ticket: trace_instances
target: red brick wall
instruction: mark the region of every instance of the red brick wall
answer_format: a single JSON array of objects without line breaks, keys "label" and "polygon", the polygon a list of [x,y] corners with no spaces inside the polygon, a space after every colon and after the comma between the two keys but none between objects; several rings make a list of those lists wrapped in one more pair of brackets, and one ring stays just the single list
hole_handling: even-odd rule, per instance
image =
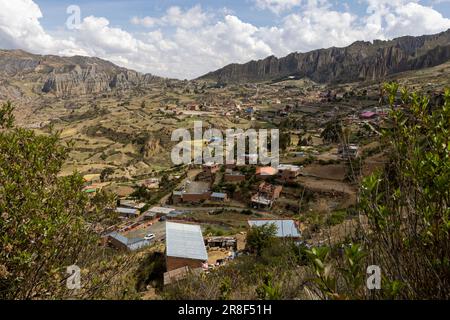
[{"label": "red brick wall", "polygon": [[210,196],[211,193],[206,193],[202,194],[183,194],[182,201],[185,202],[199,202],[203,200],[207,200],[211,197]]}]

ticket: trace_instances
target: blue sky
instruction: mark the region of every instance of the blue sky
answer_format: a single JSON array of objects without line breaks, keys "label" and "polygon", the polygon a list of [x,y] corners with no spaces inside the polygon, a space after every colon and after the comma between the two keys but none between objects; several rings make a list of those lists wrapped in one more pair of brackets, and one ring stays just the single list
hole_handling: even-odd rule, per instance
[{"label": "blue sky", "polygon": [[[450,0],[350,0],[346,1],[328,0],[183,0],[146,1],[142,0],[0,0],[0,49],[22,49],[35,53],[45,54],[97,56],[128,68],[163,76],[181,78],[193,78],[231,63],[242,63],[272,55],[283,56],[295,51],[302,52],[334,46],[346,46],[357,40],[391,39],[398,36],[432,34],[450,29]],[[78,5],[81,11],[80,23],[69,29],[66,23],[69,16],[66,12],[68,5]]]},{"label": "blue sky", "polygon": [[[63,26],[67,17],[66,12],[66,8],[72,4],[79,5],[82,10],[83,15],[105,16],[112,24],[128,28],[135,28],[130,22],[131,17],[136,16],[155,16],[163,14],[170,6],[179,6],[183,8],[189,8],[199,4],[205,9],[214,10],[219,10],[227,8],[233,11],[236,16],[243,20],[258,26],[262,26],[271,25],[275,22],[280,19],[280,16],[268,10],[259,10],[253,5],[252,1],[246,0],[162,0],[158,1],[152,0],[97,0],[93,1],[85,0],[36,0],[35,2],[39,5],[44,15],[42,20],[42,24],[50,29],[57,28]],[[347,1],[332,1],[333,5],[340,10],[348,9],[352,12],[359,15],[365,14],[367,7],[361,0],[349,0]],[[427,0],[420,3],[432,7],[448,18],[450,18],[450,1]]]}]

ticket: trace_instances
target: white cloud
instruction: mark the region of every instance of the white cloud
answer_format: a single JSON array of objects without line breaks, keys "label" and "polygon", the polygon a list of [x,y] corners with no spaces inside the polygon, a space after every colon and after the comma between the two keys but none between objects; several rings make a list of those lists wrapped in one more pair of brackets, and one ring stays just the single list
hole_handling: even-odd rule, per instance
[{"label": "white cloud", "polygon": [[380,37],[387,38],[392,38],[405,35],[412,35],[414,36],[439,32],[450,28],[450,20],[442,16],[442,14],[430,7],[421,5],[419,1],[395,0],[366,0],[368,4],[367,12],[369,15],[364,19],[367,27],[379,33]]},{"label": "white cloud", "polygon": [[[123,29],[112,25],[106,18],[91,16],[84,18],[79,29],[50,34],[44,30],[39,21],[42,15],[38,6],[31,0],[0,0],[0,48],[20,48],[36,53],[70,55],[74,54],[96,56],[126,67],[163,76],[182,78],[193,78],[231,63],[242,63],[272,55],[283,56],[295,51],[304,52],[319,48],[335,46],[346,46],[357,40],[385,39],[410,34],[415,35],[436,33],[450,28],[450,21],[433,8],[422,5],[420,1],[394,0],[362,0],[367,6],[367,13],[363,16],[358,16],[349,12],[336,10],[327,0],[305,0],[301,2],[300,9],[280,17],[280,22],[276,25],[260,27],[243,21],[228,10],[214,13],[206,12],[198,5],[186,10],[172,6],[160,17],[133,18],[132,23],[152,28],[151,31],[144,29],[139,33],[131,33]],[[284,8],[293,1],[266,1],[266,3],[284,3]]]},{"label": "white cloud", "polygon": [[54,40],[47,34],[39,23],[39,19],[42,18],[42,14],[38,6],[31,0],[12,1],[0,0],[0,45],[5,48],[19,48],[40,50],[54,46]]},{"label": "white cloud", "polygon": [[197,28],[203,26],[211,17],[211,15],[204,12],[199,4],[185,11],[177,6],[173,6],[168,9],[167,10],[165,15],[159,18],[151,17],[148,16],[143,18],[133,17],[130,22],[137,25],[142,25],[146,27],[163,26],[170,26],[183,28],[188,29],[193,28]]},{"label": "white cloud", "polygon": [[302,2],[302,0],[253,0],[257,8],[264,10],[267,9],[277,14],[293,9],[294,7],[298,7]]}]

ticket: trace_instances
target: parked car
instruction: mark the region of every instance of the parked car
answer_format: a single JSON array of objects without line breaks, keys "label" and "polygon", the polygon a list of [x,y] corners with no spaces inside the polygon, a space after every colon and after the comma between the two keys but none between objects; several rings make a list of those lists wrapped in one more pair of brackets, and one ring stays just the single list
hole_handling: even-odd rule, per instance
[{"label": "parked car", "polygon": [[147,234],[144,238],[146,240],[151,240],[155,239],[156,236],[154,234],[150,233],[151,234]]}]

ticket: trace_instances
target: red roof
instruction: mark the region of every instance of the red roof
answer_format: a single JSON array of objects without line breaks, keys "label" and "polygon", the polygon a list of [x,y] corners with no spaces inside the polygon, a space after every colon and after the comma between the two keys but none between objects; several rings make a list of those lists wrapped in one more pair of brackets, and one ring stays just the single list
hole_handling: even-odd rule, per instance
[{"label": "red roof", "polygon": [[272,176],[277,174],[278,170],[275,168],[268,166],[270,167],[258,167],[256,170],[256,174],[259,175]]},{"label": "red roof", "polygon": [[361,117],[364,118],[371,118],[375,116],[376,114],[376,113],[368,111],[369,112],[365,112],[361,114]]}]

